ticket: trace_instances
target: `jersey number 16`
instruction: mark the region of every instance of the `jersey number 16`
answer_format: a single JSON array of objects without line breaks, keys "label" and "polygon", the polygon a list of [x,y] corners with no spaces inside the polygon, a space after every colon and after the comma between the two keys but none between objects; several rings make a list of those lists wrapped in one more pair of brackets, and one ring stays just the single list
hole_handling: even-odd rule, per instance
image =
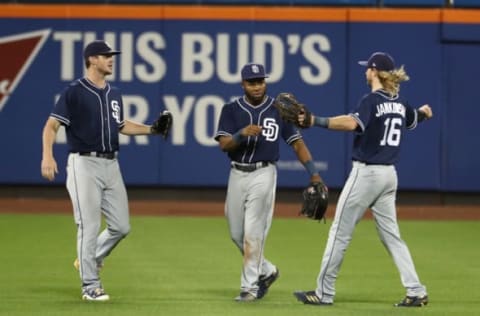
[{"label": "jersey number 16", "polygon": [[399,146],[400,142],[401,134],[401,130],[400,128],[402,124],[402,120],[401,119],[397,117],[398,118],[387,118],[384,123],[385,127],[384,134],[382,140],[380,141],[380,145],[383,146],[387,145],[390,146]]}]

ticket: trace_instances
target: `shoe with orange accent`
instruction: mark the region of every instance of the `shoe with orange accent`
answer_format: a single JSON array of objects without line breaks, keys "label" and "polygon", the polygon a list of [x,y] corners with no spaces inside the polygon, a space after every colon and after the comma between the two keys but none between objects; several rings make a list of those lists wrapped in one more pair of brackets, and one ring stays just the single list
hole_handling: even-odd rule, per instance
[{"label": "shoe with orange accent", "polygon": [[[76,270],[79,271],[80,267],[80,262],[78,258],[77,257],[74,261],[73,265]],[[103,263],[97,263],[97,271],[100,272],[103,267]]]},{"label": "shoe with orange accent", "polygon": [[396,307],[422,307],[428,304],[428,298],[427,294],[422,296],[407,296],[400,302],[393,305]]},{"label": "shoe with orange accent", "polygon": [[333,303],[329,302],[323,302],[318,296],[314,290],[310,291],[297,291],[293,293],[297,300],[303,302],[304,304],[317,305],[333,305]]}]

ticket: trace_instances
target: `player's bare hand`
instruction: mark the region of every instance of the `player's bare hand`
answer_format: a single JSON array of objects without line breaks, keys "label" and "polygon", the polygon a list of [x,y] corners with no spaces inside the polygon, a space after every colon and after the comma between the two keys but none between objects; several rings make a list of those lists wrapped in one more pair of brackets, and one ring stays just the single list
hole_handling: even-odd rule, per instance
[{"label": "player's bare hand", "polygon": [[314,114],[310,115],[310,122],[305,122],[306,118],[305,112],[303,111],[298,115],[298,119],[297,120],[299,124],[299,126],[303,126],[308,127],[313,126],[314,120]]},{"label": "player's bare hand", "polygon": [[310,177],[310,182],[313,183],[321,182],[324,183],[323,179],[319,176],[321,175],[315,174]]},{"label": "player's bare hand", "polygon": [[249,125],[244,128],[243,129],[241,133],[244,136],[256,136],[260,134],[262,129],[262,127],[258,125],[250,124],[252,125]]},{"label": "player's bare hand", "polygon": [[297,119],[297,123],[298,122],[300,126],[303,126],[303,124],[305,120],[305,114],[306,113],[302,112],[298,115]]},{"label": "player's bare hand", "polygon": [[50,181],[54,181],[55,176],[58,172],[56,161],[52,158],[44,158],[41,163],[41,173],[44,178]]},{"label": "player's bare hand", "polygon": [[431,108],[428,104],[426,104],[417,109],[422,112],[425,113],[427,119],[429,119],[433,116],[433,112]]}]

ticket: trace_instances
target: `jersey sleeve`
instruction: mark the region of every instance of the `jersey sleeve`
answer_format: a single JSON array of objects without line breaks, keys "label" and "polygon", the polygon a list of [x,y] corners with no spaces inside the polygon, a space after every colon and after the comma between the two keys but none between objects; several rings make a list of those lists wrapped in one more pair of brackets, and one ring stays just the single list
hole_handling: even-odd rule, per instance
[{"label": "jersey sleeve", "polygon": [[236,131],[233,130],[234,126],[234,118],[232,114],[231,107],[229,104],[223,106],[220,117],[218,125],[217,131],[214,138],[217,142],[221,136],[229,136],[233,135]]},{"label": "jersey sleeve", "polygon": [[370,104],[371,104],[368,100],[368,95],[362,98],[359,102],[356,108],[353,113],[349,114],[355,119],[358,125],[357,128],[357,132],[362,133],[363,133],[368,125],[369,121],[370,121],[371,111],[372,110]]},{"label": "jersey sleeve", "polygon": [[292,124],[284,122],[284,123],[281,134],[282,134],[282,137],[288,145],[290,145],[295,141],[302,138],[302,136],[299,130]]},{"label": "jersey sleeve", "polygon": [[118,126],[120,130],[124,127],[125,123],[124,114],[123,108],[124,109],[123,103],[123,99],[121,95],[119,97],[119,122]]},{"label": "jersey sleeve", "polygon": [[70,116],[68,104],[69,104],[71,97],[71,88],[69,87],[64,90],[61,94],[55,105],[53,110],[50,116],[58,120],[62,125],[69,126],[70,124]]},{"label": "jersey sleeve", "polygon": [[406,119],[406,128],[410,130],[415,129],[418,123],[418,116],[417,111],[413,108],[407,103],[405,103]]}]

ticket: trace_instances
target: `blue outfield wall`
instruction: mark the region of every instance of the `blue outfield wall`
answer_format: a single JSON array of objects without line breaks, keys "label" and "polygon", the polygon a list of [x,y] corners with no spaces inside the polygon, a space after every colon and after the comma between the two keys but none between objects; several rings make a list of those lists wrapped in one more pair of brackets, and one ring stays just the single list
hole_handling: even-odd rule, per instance
[{"label": "blue outfield wall", "polygon": [[[367,58],[374,51],[382,50],[390,52],[399,64],[404,64],[412,80],[402,85],[401,93],[408,96],[412,105],[431,104],[435,115],[433,119],[406,134],[398,167],[400,189],[447,191],[480,191],[480,168],[476,162],[480,152],[480,143],[473,120],[480,116],[479,94],[475,76],[480,69],[478,23],[448,25],[441,21],[351,21],[345,13],[345,19],[278,20],[247,18],[158,18],[65,18],[41,16],[36,17],[3,16],[0,20],[0,129],[1,133],[0,184],[47,184],[40,174],[42,128],[60,91],[71,81],[84,75],[84,69],[81,55],[84,45],[95,38],[104,38],[123,53],[117,59],[111,83],[122,89],[124,96],[124,110],[127,117],[149,123],[165,108],[174,114],[173,130],[167,142],[157,137],[121,137],[120,161],[126,183],[130,185],[187,186],[224,186],[227,182],[229,166],[227,157],[213,140],[222,104],[241,94],[239,70],[244,63],[251,61],[264,63],[269,73],[268,91],[272,96],[282,91],[292,91],[316,113],[326,116],[341,114],[351,111],[361,96],[368,92],[363,68],[357,65],[358,60]],[[350,153],[352,134],[316,128],[302,131],[325,181],[331,188],[341,188],[350,169]],[[289,147],[283,145],[279,167],[279,187],[303,187],[309,178]],[[54,152],[61,170],[54,183],[64,183],[67,151],[64,133],[60,132]],[[254,7],[245,7],[238,10],[251,12]]]}]

